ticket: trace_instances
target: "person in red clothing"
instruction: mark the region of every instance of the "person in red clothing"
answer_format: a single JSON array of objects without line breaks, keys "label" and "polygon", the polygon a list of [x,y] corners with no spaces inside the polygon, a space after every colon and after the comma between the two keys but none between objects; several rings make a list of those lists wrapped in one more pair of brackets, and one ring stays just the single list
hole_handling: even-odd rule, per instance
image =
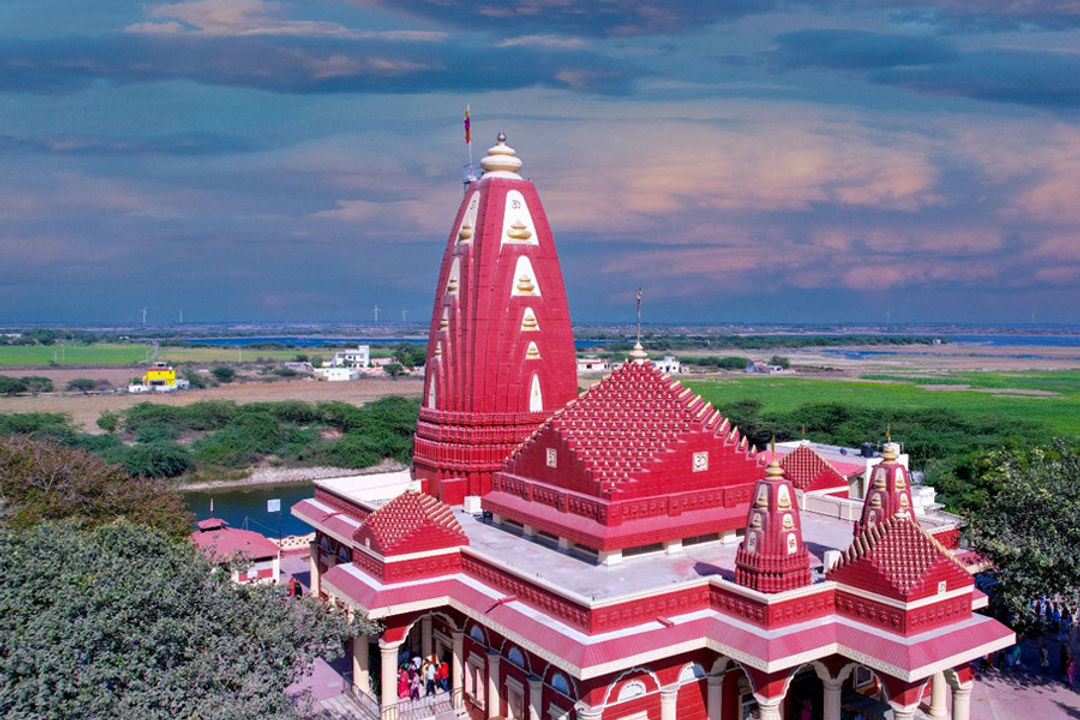
[{"label": "person in red clothing", "polygon": [[442,690],[448,692],[449,690],[449,664],[441,661],[437,660],[436,677],[436,683]]}]

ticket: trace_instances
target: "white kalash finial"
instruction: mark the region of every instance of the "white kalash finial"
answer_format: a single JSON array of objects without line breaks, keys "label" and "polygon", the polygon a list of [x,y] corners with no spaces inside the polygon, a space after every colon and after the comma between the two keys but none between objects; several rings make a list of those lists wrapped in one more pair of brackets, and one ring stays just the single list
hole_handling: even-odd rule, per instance
[{"label": "white kalash finial", "polygon": [[506,144],[506,135],[501,131],[497,137],[497,144],[487,150],[487,155],[481,159],[481,166],[487,175],[497,177],[509,177],[517,179],[521,179],[517,172],[523,165],[522,160],[516,156],[516,151]]},{"label": "white kalash finial", "polygon": [[648,359],[648,354],[644,349],[640,342],[634,344],[634,348],[630,351],[629,356],[630,361],[637,364],[644,364]]}]

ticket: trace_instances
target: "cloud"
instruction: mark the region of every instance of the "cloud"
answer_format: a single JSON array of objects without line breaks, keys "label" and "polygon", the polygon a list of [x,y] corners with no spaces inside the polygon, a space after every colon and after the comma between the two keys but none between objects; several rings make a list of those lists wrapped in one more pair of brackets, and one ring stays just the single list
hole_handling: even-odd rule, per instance
[{"label": "cloud", "polygon": [[1033,30],[1061,30],[1080,26],[1080,6],[1073,0],[982,0],[975,2],[968,0],[938,0],[932,3],[911,3],[904,0],[894,0],[883,4],[895,8],[890,14],[893,22],[930,27],[940,32],[957,33],[991,33]]},{"label": "cloud", "polygon": [[819,30],[815,29],[785,33],[776,38],[775,60],[779,66],[788,69],[821,68],[848,70],[934,65],[953,61],[958,55],[952,44],[938,38],[838,29]]},{"label": "cloud", "polygon": [[31,41],[0,41],[0,90],[46,93],[71,92],[101,80],[117,83],[148,82],[183,78],[204,84],[246,87],[281,93],[323,93],[346,92],[408,93],[501,90],[538,86],[602,94],[626,93],[639,72],[630,65],[586,52],[484,47],[473,44],[448,45],[410,40],[273,37],[265,35],[211,36],[190,33],[149,35],[129,33],[102,37]]},{"label": "cloud", "polygon": [[926,95],[949,95],[1062,110],[1080,106],[1080,53],[1021,50],[996,48],[962,53],[950,42],[934,37],[877,33],[858,30],[803,30],[777,36],[775,49],[768,54],[773,67],[780,70],[825,69],[862,74],[870,82],[901,87]]},{"label": "cloud", "polygon": [[1074,53],[995,49],[962,54],[954,61],[917,67],[892,67],[870,74],[869,79],[874,82],[901,86],[924,94],[964,96],[981,100],[1027,105],[1060,110],[1080,107],[1080,54]]},{"label": "cloud", "polygon": [[211,155],[254,151],[258,146],[254,140],[242,137],[200,133],[188,133],[142,138],[116,138],[86,135],[0,135],[0,154],[22,154],[26,153],[85,156],[99,155],[104,156],[131,157],[150,155],[173,155],[178,156]]},{"label": "cloud", "polygon": [[693,32],[715,22],[736,20],[750,14],[770,11],[777,3],[767,0],[733,0],[722,2],[704,2],[693,0],[350,0],[355,3],[456,28],[484,30],[505,33],[508,29],[526,35],[610,36],[625,37]]},{"label": "cloud", "polygon": [[283,36],[326,37],[350,39],[377,39],[415,41],[443,41],[449,36],[444,32],[408,30],[390,31],[360,31],[337,22],[289,19],[283,16],[283,3],[260,0],[193,0],[193,1],[145,7],[145,14],[152,21],[132,24],[125,28],[125,32],[137,34],[166,35],[195,35],[215,37],[258,36]]}]

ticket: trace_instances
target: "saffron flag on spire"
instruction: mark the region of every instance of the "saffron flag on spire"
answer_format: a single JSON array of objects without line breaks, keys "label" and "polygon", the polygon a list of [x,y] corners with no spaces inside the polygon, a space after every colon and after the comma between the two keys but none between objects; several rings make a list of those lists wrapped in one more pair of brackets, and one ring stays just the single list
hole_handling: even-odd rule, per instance
[{"label": "saffron flag on spire", "polygon": [[469,104],[466,107],[464,118],[465,144],[470,145],[471,143],[471,128],[470,115]]}]

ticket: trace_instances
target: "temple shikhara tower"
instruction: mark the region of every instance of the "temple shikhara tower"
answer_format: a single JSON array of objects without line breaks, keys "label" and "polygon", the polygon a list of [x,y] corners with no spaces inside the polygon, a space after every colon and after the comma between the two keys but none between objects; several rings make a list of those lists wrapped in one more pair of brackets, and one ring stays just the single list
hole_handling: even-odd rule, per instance
[{"label": "temple shikhara tower", "polygon": [[[521,161],[501,136],[482,161],[483,177],[468,183],[443,256],[430,327],[426,374],[411,471],[315,481],[315,496],[294,505],[291,512],[316,529],[311,548],[311,590],[327,601],[381,622],[379,637],[357,637],[350,646],[355,713],[372,718],[468,717],[474,720],[779,720],[801,716],[839,720],[845,710],[909,720],[918,714],[969,720],[974,660],[1014,644],[1013,632],[982,612],[988,598],[975,588],[958,543],[961,519],[940,510],[925,487],[913,489],[901,449],[890,441],[880,455],[799,442],[760,452],[717,408],[655,367],[640,345],[609,375],[578,396],[572,332],[555,244],[534,185],[520,176]],[[439,658],[450,667],[449,690],[415,702],[398,695],[399,663],[418,655]]]},{"label": "temple shikhara tower", "polygon": [[436,290],[429,337],[424,394],[415,438],[413,470],[427,492],[451,504],[459,504],[466,495],[480,495],[490,489],[491,477],[514,448],[554,411],[572,399],[577,391],[575,355],[566,294],[553,237],[534,184],[517,173],[523,165],[502,134],[481,162],[483,177],[467,186],[446,246]]}]

